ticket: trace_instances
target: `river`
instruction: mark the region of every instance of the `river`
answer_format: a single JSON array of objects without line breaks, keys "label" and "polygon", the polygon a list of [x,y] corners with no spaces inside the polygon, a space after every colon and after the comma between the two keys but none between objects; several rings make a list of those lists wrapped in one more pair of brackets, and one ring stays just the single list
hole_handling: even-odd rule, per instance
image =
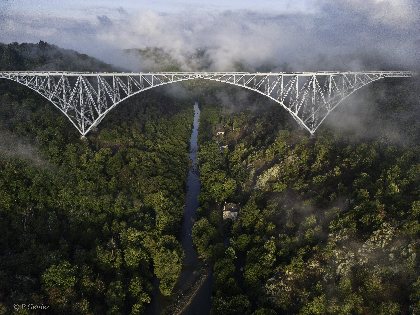
[{"label": "river", "polygon": [[[177,305],[177,309],[184,309],[178,314],[187,315],[206,315],[210,313],[211,303],[211,288],[212,276],[210,267],[203,267],[203,264],[198,258],[192,239],[192,229],[195,219],[197,209],[199,205],[198,197],[200,192],[200,183],[197,159],[199,122],[200,118],[200,110],[197,102],[194,103],[194,113],[193,126],[190,141],[189,157],[191,162],[187,178],[187,189],[183,221],[181,231],[181,242],[185,255],[182,270],[176,286],[174,292],[182,292],[187,296],[191,295],[187,302],[183,301]],[[162,296],[158,291],[158,283],[155,278],[154,287],[155,287],[152,300],[152,305],[150,306],[151,314],[159,314],[170,305],[169,299]],[[190,290],[199,283],[198,290]],[[203,279],[203,268],[208,276]],[[199,281],[200,276],[204,281]],[[194,294],[189,293],[194,292]]]},{"label": "river", "polygon": [[[188,267],[194,267],[198,264],[198,259],[196,251],[193,245],[192,236],[192,229],[194,222],[196,211],[199,205],[198,198],[200,191],[200,184],[197,161],[198,141],[199,120],[200,116],[200,111],[197,101],[194,105],[194,114],[193,127],[190,142],[190,148],[189,157],[191,162],[187,180],[187,186],[186,201],[182,229],[182,238],[181,240],[185,255],[184,264],[184,269],[188,269]],[[181,274],[181,282],[184,271]]]},{"label": "river", "polygon": [[[194,247],[192,237],[192,229],[195,219],[197,209],[199,205],[198,197],[200,192],[200,184],[197,160],[198,142],[198,137],[200,110],[197,102],[194,103],[194,116],[193,127],[190,142],[190,149],[189,156],[191,163],[187,179],[187,185],[186,202],[182,228],[182,245],[184,250],[185,256],[183,267],[180,277],[179,283],[189,285],[197,280],[197,273],[201,265],[198,259],[197,253]],[[191,302],[182,314],[185,315],[205,315],[210,313],[211,301],[211,274],[204,282],[192,299]]]}]

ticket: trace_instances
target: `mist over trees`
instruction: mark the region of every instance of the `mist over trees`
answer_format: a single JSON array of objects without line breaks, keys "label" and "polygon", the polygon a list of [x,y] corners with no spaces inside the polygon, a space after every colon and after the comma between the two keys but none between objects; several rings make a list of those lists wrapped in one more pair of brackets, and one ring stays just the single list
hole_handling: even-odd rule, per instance
[{"label": "mist over trees", "polygon": [[37,42],[41,39],[60,46],[80,51],[133,71],[149,70],[153,65],[157,71],[161,66],[145,56],[138,58],[122,53],[123,50],[149,50],[158,49],[167,54],[185,71],[199,69],[202,64],[198,60],[204,60],[208,70],[221,71],[234,71],[242,67],[249,70],[267,69],[288,71],[339,70],[419,70],[419,60],[418,55],[420,22],[418,18],[419,2],[415,0],[320,0],[314,1],[302,0],[275,2],[268,0],[260,0],[257,4],[250,1],[228,1],[216,0],[212,2],[179,1],[162,3],[122,1],[115,3],[111,1],[79,1],[74,4],[58,2],[53,5],[43,0],[32,6],[20,5],[21,1],[4,1],[0,7],[0,28],[4,30],[0,37],[1,42]]},{"label": "mist over trees", "polygon": [[[203,106],[199,157],[202,186],[199,217],[193,228],[193,236],[200,256],[214,265],[213,314],[414,314],[419,311],[418,223],[419,215],[419,145],[409,140],[418,141],[418,125],[401,132],[408,138],[403,142],[396,142],[385,135],[373,139],[370,133],[362,138],[327,128],[321,128],[314,138],[287,126],[287,120],[279,106],[265,106],[254,112],[248,111],[226,115],[219,106]],[[223,220],[221,211],[225,202],[233,202],[241,206],[237,220]],[[389,104],[409,101],[397,96],[388,100]],[[222,139],[216,133],[221,127],[225,133]],[[395,107],[388,107],[386,115],[396,111]],[[380,93],[381,89],[376,86],[373,93]],[[221,149],[220,144],[228,145],[228,149]],[[391,85],[390,90],[394,92],[398,88]],[[376,107],[384,104],[369,104]]]},{"label": "mist over trees", "polygon": [[[212,314],[415,314],[420,312],[419,247],[420,177],[417,79],[388,80],[368,86],[338,108],[312,138],[298,127],[285,110],[263,97],[229,86],[196,81],[178,88],[144,92],[112,111],[94,132],[83,141],[68,121],[52,105],[29,89],[4,79],[0,81],[0,283],[0,314],[13,314],[13,304],[28,303],[49,305],[51,314],[146,314],[153,296],[153,284],[165,296],[171,296],[182,267],[183,253],[179,238],[185,199],[185,182],[189,165],[187,151],[193,116],[191,94],[198,98],[201,108],[198,157],[201,184],[200,203],[192,233],[197,253],[213,270]],[[37,44],[0,44],[0,68],[14,70],[114,71],[113,67],[88,56],[41,42]],[[162,48],[129,51],[167,69],[180,69],[173,57]],[[240,208],[237,220],[222,220],[224,202],[236,203]]]}]

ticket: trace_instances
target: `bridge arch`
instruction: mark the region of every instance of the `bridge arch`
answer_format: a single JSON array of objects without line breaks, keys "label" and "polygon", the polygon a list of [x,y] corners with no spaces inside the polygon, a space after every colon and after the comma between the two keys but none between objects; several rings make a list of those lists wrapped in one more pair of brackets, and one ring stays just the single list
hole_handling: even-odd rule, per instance
[{"label": "bridge arch", "polygon": [[48,100],[68,118],[83,137],[100,123],[107,114],[118,105],[133,96],[153,88],[173,83],[197,79],[219,82],[245,88],[265,96],[279,104],[291,115],[298,124],[312,134],[316,131],[332,110],[338,106],[348,97],[366,85],[386,77],[412,77],[414,73],[406,71],[348,72],[314,72],[280,73],[215,72],[172,72],[150,73],[94,73],[72,72],[0,72],[0,78],[8,79],[21,84],[33,90]]},{"label": "bridge arch", "polygon": [[85,131],[85,135],[90,132],[93,128],[97,127],[101,121],[105,118],[106,115],[116,107],[130,98],[143,92],[159,87],[164,86],[168,84],[177,83],[185,81],[194,80],[192,79],[181,79],[167,83],[157,84],[153,86],[150,86],[141,90],[135,92],[127,96],[113,104],[102,113],[98,116],[97,120]]},{"label": "bridge arch", "polygon": [[244,88],[249,90],[260,94],[270,99],[279,104],[298,122],[300,126],[312,133],[311,131],[303,122],[299,117],[280,101],[271,96],[264,93],[259,90],[251,88],[250,87],[237,84],[230,82],[213,79],[207,78],[189,78],[187,79],[182,79],[162,84],[155,85],[136,92],[124,98],[113,104],[104,112],[99,116],[95,123],[90,126],[85,132],[86,135],[101,122],[109,112],[122,103],[131,97],[151,89],[158,87],[164,86],[169,84],[178,83],[186,81],[197,80],[203,80],[216,82],[229,84],[237,87]]},{"label": "bridge arch", "polygon": [[[35,92],[39,95],[46,99],[50,103],[54,105],[54,107],[58,109],[62,114],[68,118],[68,117],[63,109],[54,102],[46,95],[37,89],[22,83],[15,80],[12,80],[8,78],[4,78],[15,83],[17,83],[29,88],[30,89]],[[81,131],[77,125],[72,119],[68,119],[75,128],[81,133]],[[4,77],[2,77],[0,76],[0,79]]]}]

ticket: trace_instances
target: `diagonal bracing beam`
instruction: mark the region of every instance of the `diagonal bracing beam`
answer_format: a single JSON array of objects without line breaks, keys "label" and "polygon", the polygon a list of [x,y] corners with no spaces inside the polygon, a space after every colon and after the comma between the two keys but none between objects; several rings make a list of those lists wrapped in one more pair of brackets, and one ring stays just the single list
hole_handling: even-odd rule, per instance
[{"label": "diagonal bracing beam", "polygon": [[401,78],[412,77],[415,73],[408,71],[331,72],[260,73],[236,72],[167,72],[145,73],[102,73],[66,72],[10,71],[0,72],[0,78],[8,79],[26,86],[46,98],[64,114],[76,128],[83,137],[100,123],[107,113],[120,103],[132,96],[151,88],[182,81],[197,79],[211,80],[238,86],[260,93],[278,103],[305,129],[313,134],[334,108],[350,95],[364,86],[378,80],[389,77]]}]

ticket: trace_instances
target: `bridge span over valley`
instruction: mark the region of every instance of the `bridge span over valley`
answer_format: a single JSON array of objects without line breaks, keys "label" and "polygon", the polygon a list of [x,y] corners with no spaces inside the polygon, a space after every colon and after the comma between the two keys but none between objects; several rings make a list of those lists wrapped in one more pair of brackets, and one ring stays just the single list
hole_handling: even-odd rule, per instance
[{"label": "bridge span over valley", "polygon": [[222,72],[172,72],[138,73],[123,72],[104,73],[37,71],[0,71],[0,78],[11,80],[23,85],[35,91],[51,102],[55,106],[67,117],[83,137],[102,121],[106,114],[120,103],[132,96],[155,87],[177,82],[198,79],[215,81],[238,86],[257,92],[280,104],[304,129],[313,134],[329,114],[335,108],[354,92],[375,81],[385,78],[405,78],[414,76],[414,72],[404,71],[321,72],[296,72],[290,73],[280,72],[276,73]]}]

